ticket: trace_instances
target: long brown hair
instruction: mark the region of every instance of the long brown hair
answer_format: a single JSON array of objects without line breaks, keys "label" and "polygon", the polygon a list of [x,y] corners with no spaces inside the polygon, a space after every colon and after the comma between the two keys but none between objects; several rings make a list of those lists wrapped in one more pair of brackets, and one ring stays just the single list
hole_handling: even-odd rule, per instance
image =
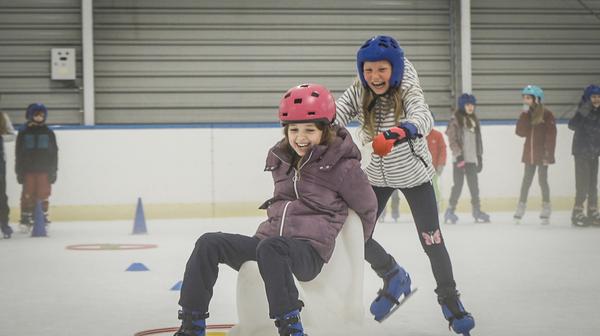
[{"label": "long brown hair", "polygon": [[[317,128],[323,132],[321,138],[319,145],[330,145],[335,138],[337,133],[334,125],[327,122],[319,121],[313,123]],[[292,167],[297,167],[301,162],[303,157],[299,156],[289,143],[288,131],[289,129],[289,124],[285,124],[283,130],[284,136],[285,138],[280,145],[282,149],[286,150],[290,155],[292,159],[290,171]]]},{"label": "long brown hair", "polygon": [[5,112],[0,112],[0,134],[7,134],[8,132],[8,127],[6,119],[6,116]]},{"label": "long brown hair", "polygon": [[531,123],[532,125],[536,125],[540,124],[544,122],[544,113],[545,109],[544,105],[540,102],[537,102],[530,108],[531,112]]},{"label": "long brown hair", "polygon": [[467,114],[465,110],[459,108],[455,110],[454,115],[458,123],[461,128],[466,127],[470,129],[474,129],[476,130],[480,128],[480,122],[474,110],[472,114]]},{"label": "long brown hair", "polygon": [[[376,113],[372,111],[378,98],[369,87],[362,87],[361,83],[358,79],[354,85],[360,86],[362,89],[362,102],[361,102],[363,113],[363,119],[362,132],[370,138],[374,138],[377,132],[375,123]],[[400,87],[390,88],[390,90],[385,94],[390,96],[394,103],[394,120],[396,124],[401,119],[405,117],[405,112],[403,107],[402,92]]]}]

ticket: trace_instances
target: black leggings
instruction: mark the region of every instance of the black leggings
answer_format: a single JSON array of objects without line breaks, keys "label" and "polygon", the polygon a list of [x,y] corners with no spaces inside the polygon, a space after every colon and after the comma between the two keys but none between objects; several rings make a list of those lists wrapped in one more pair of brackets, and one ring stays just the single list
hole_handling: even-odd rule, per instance
[{"label": "black leggings", "polygon": [[[0,225],[7,226],[9,221],[9,212],[10,212],[8,204],[8,198],[6,192],[6,166],[5,162],[2,158],[0,161]],[[4,155],[1,153],[0,151],[0,155]]]},{"label": "black leggings", "polygon": [[575,156],[575,172],[576,190],[575,207],[583,208],[585,200],[587,199],[587,205],[588,209],[597,209],[598,195],[598,187],[597,189],[599,161],[598,156],[589,157],[583,156]]},{"label": "black leggings", "polygon": [[[409,204],[416,226],[420,242],[430,261],[435,280],[437,284],[436,293],[442,296],[452,295],[456,290],[456,284],[453,277],[451,261],[440,230],[436,199],[434,189],[431,183],[427,182],[416,187],[400,189]],[[395,261],[392,256],[387,253],[384,248],[371,237],[367,241],[365,245],[365,258],[380,277],[392,269]],[[378,202],[378,216],[381,214],[389,198],[395,189],[388,187],[377,187],[373,186]],[[435,239],[438,236],[440,240]]]},{"label": "black leggings", "polygon": [[538,179],[541,189],[543,202],[550,202],[550,192],[548,182],[548,165],[533,165],[525,164],[524,174],[521,187],[520,196],[519,202],[523,203],[527,203],[529,189],[532,183],[535,173],[537,167],[538,170]]},{"label": "black leggings", "polygon": [[324,263],[322,259],[313,247],[305,240],[282,237],[274,237],[261,240],[255,237],[218,232],[220,233],[206,233],[197,240],[195,247],[187,263],[182,286],[179,303],[185,310],[196,311],[203,314],[208,312],[209,304],[213,294],[213,288],[217,280],[219,264],[226,264],[238,271],[244,262],[252,260],[257,261],[265,286],[269,308],[269,314],[271,318],[279,317],[296,309],[300,309],[303,305],[299,298],[293,275],[300,281],[309,281],[315,278],[320,272]]},{"label": "black leggings", "polygon": [[477,171],[477,164],[473,163],[466,163],[463,168],[458,168],[455,162],[453,165],[453,178],[454,182],[449,201],[449,207],[455,209],[463,187],[465,177],[466,175],[467,184],[469,188],[471,196],[471,203],[474,209],[480,209],[480,202]]}]

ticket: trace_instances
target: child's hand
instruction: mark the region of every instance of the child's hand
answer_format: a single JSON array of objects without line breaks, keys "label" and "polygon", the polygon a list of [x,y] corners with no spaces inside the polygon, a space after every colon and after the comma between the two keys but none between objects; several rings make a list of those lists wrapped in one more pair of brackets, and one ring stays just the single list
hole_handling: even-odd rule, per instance
[{"label": "child's hand", "polygon": [[405,130],[399,127],[394,127],[386,131],[377,135],[374,139],[372,145],[375,153],[380,156],[386,156],[391,152],[393,147],[396,143],[400,142],[406,138],[406,134]]},{"label": "child's hand", "polygon": [[464,158],[463,155],[459,155],[456,160],[456,167],[459,168],[464,168],[465,164]]}]

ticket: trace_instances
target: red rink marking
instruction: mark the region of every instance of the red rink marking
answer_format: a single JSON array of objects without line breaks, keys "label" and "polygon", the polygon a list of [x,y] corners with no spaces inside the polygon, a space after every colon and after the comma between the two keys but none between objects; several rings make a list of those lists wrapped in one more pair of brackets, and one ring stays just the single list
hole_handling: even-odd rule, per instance
[{"label": "red rink marking", "polygon": [[[169,333],[176,332],[180,327],[167,327],[169,328],[164,328],[152,329],[138,332],[133,335],[135,336],[139,336],[156,335],[165,333]],[[225,335],[224,331],[230,329],[235,325],[231,324],[215,324],[211,325],[207,325],[206,330],[213,330],[216,332],[207,332],[207,336]]]}]

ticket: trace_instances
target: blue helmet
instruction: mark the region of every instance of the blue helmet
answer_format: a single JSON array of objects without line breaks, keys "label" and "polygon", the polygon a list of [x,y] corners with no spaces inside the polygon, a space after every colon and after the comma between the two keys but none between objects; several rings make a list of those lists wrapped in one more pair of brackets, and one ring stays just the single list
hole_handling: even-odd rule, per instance
[{"label": "blue helmet", "polygon": [[527,85],[522,91],[522,95],[530,95],[535,97],[539,99],[540,101],[544,99],[544,93],[542,89],[538,86],[534,85]]},{"label": "blue helmet", "polygon": [[467,93],[465,93],[458,97],[458,106],[459,110],[464,110],[465,106],[465,105],[470,104],[476,105],[476,101],[477,103],[475,96]]},{"label": "blue helmet", "polygon": [[27,107],[26,114],[26,118],[28,121],[32,121],[33,117],[36,112],[43,112],[44,116],[44,121],[46,120],[48,113],[48,111],[45,105],[41,103],[32,103]]},{"label": "blue helmet", "polygon": [[600,86],[593,84],[592,84],[585,88],[584,92],[583,97],[582,96],[583,101],[589,101],[592,95],[600,95]]},{"label": "blue helmet", "polygon": [[366,41],[360,48],[357,53],[357,68],[360,79],[364,87],[368,86],[363,74],[363,66],[366,61],[374,62],[383,60],[387,60],[392,65],[392,74],[390,80],[390,87],[393,88],[398,87],[401,83],[404,72],[404,52],[395,39],[389,36],[379,35]]}]

